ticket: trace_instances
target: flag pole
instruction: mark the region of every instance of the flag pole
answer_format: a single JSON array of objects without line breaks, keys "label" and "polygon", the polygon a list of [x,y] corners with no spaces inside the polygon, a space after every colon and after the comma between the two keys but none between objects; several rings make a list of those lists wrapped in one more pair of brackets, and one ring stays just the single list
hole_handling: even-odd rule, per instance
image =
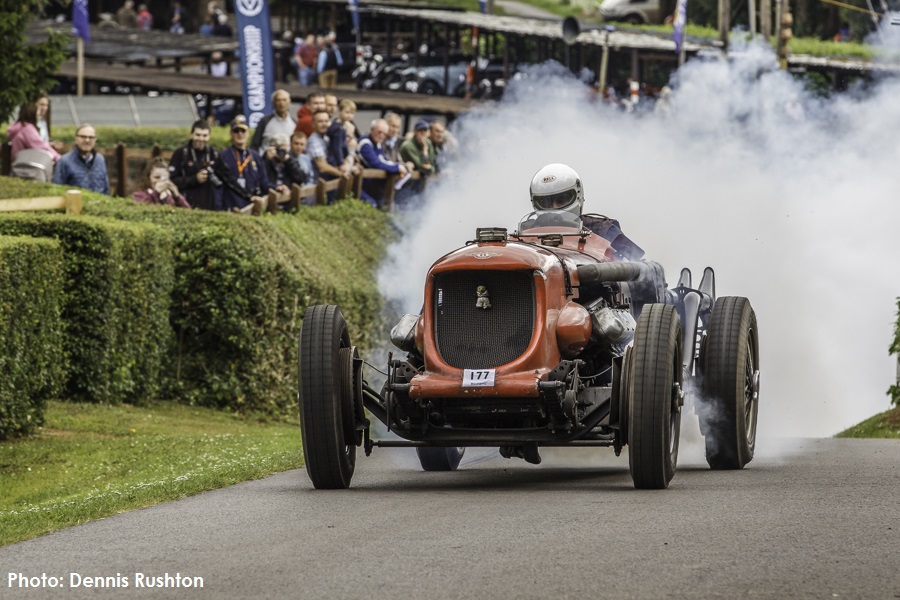
[{"label": "flag pole", "polygon": [[76,37],[77,57],[77,96],[81,97],[84,93],[84,41],[80,36]]}]

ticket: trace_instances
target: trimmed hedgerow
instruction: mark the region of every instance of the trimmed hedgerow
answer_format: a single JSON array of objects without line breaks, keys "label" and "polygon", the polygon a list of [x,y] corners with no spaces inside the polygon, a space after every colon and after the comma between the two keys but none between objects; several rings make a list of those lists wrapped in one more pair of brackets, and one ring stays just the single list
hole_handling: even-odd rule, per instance
[{"label": "trimmed hedgerow", "polygon": [[351,326],[355,344],[366,346],[380,316],[381,301],[374,275],[388,243],[389,217],[361,202],[347,201],[326,207],[302,207],[297,214],[283,214],[252,218],[233,214],[165,209],[106,199],[92,199],[85,204],[85,213],[158,224],[172,234],[175,241],[174,265],[175,279],[170,316],[176,344],[166,374],[166,394],[181,401],[243,412],[286,414],[296,409],[297,339],[302,314],[307,304],[340,304]]},{"label": "trimmed hedgerow", "polygon": [[[183,402],[245,412],[285,414],[296,410],[297,337],[303,312],[308,304],[339,304],[349,323],[354,344],[370,347],[380,326],[382,300],[376,284],[376,269],[394,232],[388,215],[357,201],[343,201],[327,207],[301,207],[297,214],[267,215],[261,218],[141,205],[84,191],[85,217],[98,216],[155,224],[171,236],[174,279],[170,302],[169,322],[174,335],[167,349],[161,383],[163,395]],[[0,198],[61,194],[65,188],[0,177]]]},{"label": "trimmed hedgerow", "polygon": [[60,394],[65,370],[65,359],[62,349],[63,256],[60,244],[54,240],[0,236],[0,375],[0,440],[16,435],[27,434],[43,424],[46,401]]},{"label": "trimmed hedgerow", "polygon": [[69,400],[112,403],[141,401],[157,397],[164,355],[171,343],[171,330],[168,319],[172,281],[172,238],[167,232],[150,224],[126,223],[109,219],[80,217],[42,213],[8,213],[0,216],[0,234],[55,238],[64,250],[65,299],[63,304],[64,344],[69,366],[64,395]]}]

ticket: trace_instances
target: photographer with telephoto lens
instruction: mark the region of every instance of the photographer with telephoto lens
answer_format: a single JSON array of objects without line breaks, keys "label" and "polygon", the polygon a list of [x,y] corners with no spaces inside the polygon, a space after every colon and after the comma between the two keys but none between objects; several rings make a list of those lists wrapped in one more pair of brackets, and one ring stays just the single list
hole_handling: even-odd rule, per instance
[{"label": "photographer with telephoto lens", "polygon": [[182,193],[192,207],[209,210],[219,210],[222,181],[213,171],[215,164],[219,157],[217,152],[209,145],[210,127],[206,120],[199,120],[192,125],[190,141],[184,146],[176,150],[172,155],[169,166],[170,179]]}]

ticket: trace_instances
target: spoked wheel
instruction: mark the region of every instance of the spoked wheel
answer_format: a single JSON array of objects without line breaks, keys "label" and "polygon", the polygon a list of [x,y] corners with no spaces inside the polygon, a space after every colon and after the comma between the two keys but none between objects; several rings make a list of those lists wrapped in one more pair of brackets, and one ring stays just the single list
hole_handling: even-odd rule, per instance
[{"label": "spoked wheel", "polygon": [[674,475],[679,445],[681,408],[683,401],[682,328],[675,308],[671,305],[651,304],[645,306],[638,321],[631,353],[632,372],[626,393],[629,394],[628,439],[630,470],[636,489],[665,489]]},{"label": "spoked wheel", "polygon": [[465,452],[465,447],[417,447],[416,450],[420,463],[424,471],[451,471],[456,470]]},{"label": "spoked wheel", "polygon": [[740,469],[753,459],[756,438],[759,384],[759,355],[756,317],[748,299],[743,297],[721,297],[714,304],[707,333],[700,356],[700,370],[703,391],[698,411],[705,440],[707,461],[712,469]]},{"label": "spoked wheel", "polygon": [[303,448],[307,472],[316,489],[348,489],[354,471],[356,455],[355,421],[351,421],[356,410],[353,394],[356,385],[352,359],[356,349],[351,347],[347,326],[338,306],[309,306],[304,313],[300,338],[299,367],[299,401]]}]

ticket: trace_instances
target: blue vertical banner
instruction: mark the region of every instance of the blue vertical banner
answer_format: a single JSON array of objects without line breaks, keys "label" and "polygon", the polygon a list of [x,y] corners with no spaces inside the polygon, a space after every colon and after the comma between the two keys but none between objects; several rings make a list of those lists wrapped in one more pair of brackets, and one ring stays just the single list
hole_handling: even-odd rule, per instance
[{"label": "blue vertical banner", "polygon": [[88,0],[74,0],[72,11],[72,21],[73,27],[72,32],[83,39],[87,45],[91,42],[88,11]]},{"label": "blue vertical banner", "polygon": [[235,0],[235,8],[240,49],[240,64],[243,93],[243,109],[249,126],[254,129],[262,117],[273,112],[271,97],[274,91],[274,73],[275,67],[272,46],[271,25],[267,0]]},{"label": "blue vertical banner", "polygon": [[359,7],[359,0],[347,0],[348,9],[351,14],[352,26],[354,32],[360,32],[360,19],[358,11]]},{"label": "blue vertical banner", "polygon": [[675,44],[675,53],[679,54],[681,51],[684,35],[684,30],[686,23],[687,0],[677,0],[673,30],[672,38]]}]

